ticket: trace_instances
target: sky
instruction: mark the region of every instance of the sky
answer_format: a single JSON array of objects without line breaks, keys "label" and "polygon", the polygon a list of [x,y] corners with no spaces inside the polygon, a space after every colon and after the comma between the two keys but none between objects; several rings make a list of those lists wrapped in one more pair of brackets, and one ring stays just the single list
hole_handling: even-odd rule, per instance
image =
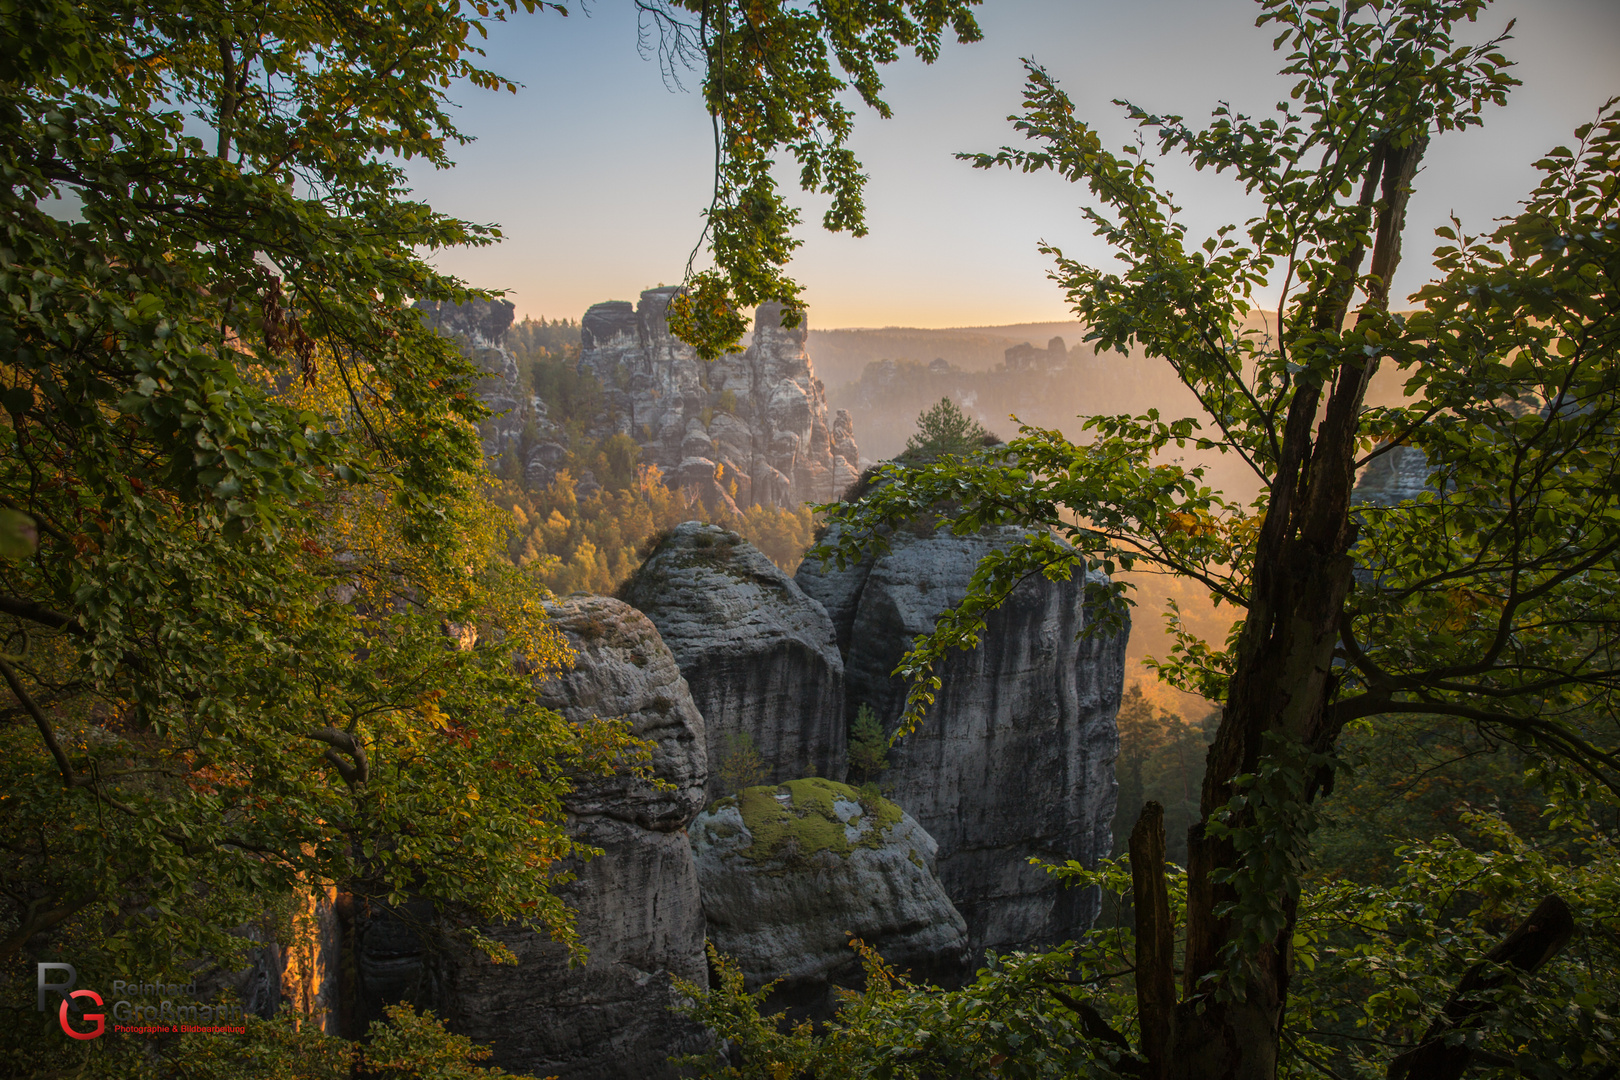
[{"label": "sky", "polygon": [[[978,10],[984,41],[948,45],[932,67],[908,58],[885,69],[892,120],[859,106],[852,146],[869,171],[866,238],[827,234],[819,228],[820,202],[790,189],[806,212],[791,273],[804,285],[813,327],[982,326],[1069,318],[1041,240],[1094,264],[1109,257],[1077,211],[1085,192],[1054,176],[977,171],[952,156],[959,151],[992,150],[1017,138],[1006,117],[1019,109],[1024,57],[1046,66],[1110,143],[1122,145],[1134,136],[1111,98],[1197,120],[1220,100],[1248,112],[1267,112],[1288,93],[1268,31],[1255,28],[1252,0],[989,0]],[[642,289],[679,281],[700,229],[711,183],[713,141],[692,72],[683,89],[668,82],[640,30],[634,0],[594,0],[589,9],[514,18],[491,28],[487,66],[523,85],[516,95],[456,87],[457,125],[477,140],[457,151],[454,170],[411,168],[414,192],[443,212],[502,227],[500,245],[439,253],[436,265],[480,287],[506,290],[521,317],[578,318],[592,302],[635,298]],[[1523,81],[1504,108],[1489,108],[1485,128],[1438,137],[1415,184],[1405,261],[1395,289],[1403,297],[1429,277],[1427,235],[1454,211],[1472,232],[1511,212],[1536,181],[1532,163],[1620,91],[1620,0],[1498,0],[1459,39],[1481,41],[1518,19],[1506,51]],[[1157,169],[1196,235],[1247,217],[1253,207],[1229,178],[1197,173],[1172,159]]]}]

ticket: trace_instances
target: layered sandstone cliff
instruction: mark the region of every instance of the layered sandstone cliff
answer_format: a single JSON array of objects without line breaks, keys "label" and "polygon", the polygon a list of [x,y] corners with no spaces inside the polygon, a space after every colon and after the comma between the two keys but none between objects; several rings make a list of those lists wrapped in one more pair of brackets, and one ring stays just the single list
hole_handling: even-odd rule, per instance
[{"label": "layered sandstone cliff", "polygon": [[[1125,631],[1083,635],[1088,616],[1083,581],[1051,582],[1039,578],[1021,585],[992,617],[980,648],[951,654],[943,665],[941,690],[925,723],[891,750],[882,782],[886,792],[938,842],[938,875],[968,926],[974,949],[1050,946],[1086,930],[1096,913],[1094,895],[1059,888],[1031,859],[1092,863],[1110,850],[1116,788],[1113,773],[1126,641]],[[961,538],[945,532],[895,535],[891,552],[841,571],[806,560],[795,582],[828,610],[845,663],[846,715],[867,704],[892,731],[905,703],[905,681],[890,675],[915,637],[931,629],[940,612],[960,601],[979,560],[990,550],[1016,542],[1020,533],[1010,527]]]},{"label": "layered sandstone cliff", "polygon": [[847,413],[829,416],[824,389],[805,350],[806,327],[782,328],[780,308],[772,303],[758,308],[752,345],[708,363],[669,332],[666,309],[679,289],[668,287],[643,291],[637,305],[618,300],[594,305],[583,316],[580,369],[594,374],[604,388],[609,410],[592,435],[627,434],[643,447],[643,460],[658,466],[670,485],[695,489],[709,507],[785,506],[834,501],[859,475],[859,453]]},{"label": "layered sandstone cliff", "polygon": [[573,836],[603,853],[574,867],[578,877],[557,893],[577,914],[575,926],[588,958],[582,966],[571,966],[566,948],[543,934],[512,925],[485,928],[517,956],[517,966],[498,965],[458,941],[414,933],[398,917],[357,918],[355,948],[360,1004],[369,1019],[383,1004],[406,998],[435,1009],[451,1029],[493,1049],[492,1063],[514,1071],[571,1080],[673,1077],[667,1058],[701,1048],[707,1035],[669,1009],[676,1000],[671,975],[701,984],[706,980],[703,909],[686,825],[703,806],[705,728],[673,658],[646,617],[611,597],[573,596],[547,609],[579,653],[574,668],[539,688],[539,701],[576,721],[595,716],[627,718],[634,734],[654,743],[652,766],[660,786],[629,774],[586,782],[566,800]]},{"label": "layered sandstone cliff", "polygon": [[621,597],[647,615],[677,662],[708,729],[709,797],[722,794],[716,787],[721,761],[743,735],[749,738],[765,769],[762,781],[780,782],[809,775],[841,780],[845,767],[844,668],[827,612],[756,548],[719,526],[688,522],[677,527],[620,589]]}]

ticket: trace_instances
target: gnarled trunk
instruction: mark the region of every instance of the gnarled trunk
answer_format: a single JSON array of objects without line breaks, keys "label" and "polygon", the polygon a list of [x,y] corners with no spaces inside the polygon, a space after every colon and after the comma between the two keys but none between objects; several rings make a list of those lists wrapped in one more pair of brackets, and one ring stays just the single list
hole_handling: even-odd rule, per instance
[{"label": "gnarled trunk", "polygon": [[[1327,719],[1335,681],[1332,664],[1344,604],[1352,582],[1351,546],[1356,534],[1350,513],[1359,413],[1376,361],[1357,348],[1344,350],[1323,403],[1325,382],[1302,382],[1290,402],[1275,481],[1256,550],[1251,598],[1220,727],[1207,759],[1199,822],[1189,834],[1187,951],[1181,1001],[1175,1011],[1167,1075],[1178,1080],[1273,1080],[1292,962],[1295,898],[1276,897],[1282,928],[1267,941],[1241,941],[1242,923],[1222,911],[1240,898],[1233,882],[1217,880],[1220,871],[1243,870],[1246,856],[1228,838],[1209,829],[1210,820],[1239,792],[1237,777],[1256,774],[1265,754],[1290,746],[1302,755],[1331,751],[1339,731]],[[1387,310],[1387,286],[1399,262],[1400,236],[1412,178],[1427,143],[1420,135],[1404,146],[1381,143],[1368,161],[1360,201],[1375,229],[1369,293],[1362,319]],[[1339,261],[1341,279],[1320,301],[1313,320],[1318,331],[1342,327],[1365,252],[1356,246]],[[1251,797],[1292,798],[1287,792],[1250,793]],[[1241,826],[1251,809],[1240,810],[1230,824]],[[1318,786],[1314,778],[1304,785],[1307,800]],[[1231,964],[1235,947],[1242,971]]]}]

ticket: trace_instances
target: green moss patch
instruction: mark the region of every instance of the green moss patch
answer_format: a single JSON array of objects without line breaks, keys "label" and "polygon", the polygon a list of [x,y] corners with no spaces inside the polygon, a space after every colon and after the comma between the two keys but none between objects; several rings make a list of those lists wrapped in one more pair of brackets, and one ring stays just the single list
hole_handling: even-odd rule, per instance
[{"label": "green moss patch", "polygon": [[[820,778],[804,778],[780,784],[745,788],[737,797],[744,823],[753,837],[751,845],[740,854],[753,861],[766,861],[781,856],[797,861],[824,849],[845,858],[857,847],[878,848],[883,844],[883,834],[902,819],[902,810],[888,799],[864,797],[852,787]],[[834,802],[841,799],[861,806],[861,811],[849,821],[850,827],[865,827],[860,838],[850,841],[845,824],[834,812]]]}]

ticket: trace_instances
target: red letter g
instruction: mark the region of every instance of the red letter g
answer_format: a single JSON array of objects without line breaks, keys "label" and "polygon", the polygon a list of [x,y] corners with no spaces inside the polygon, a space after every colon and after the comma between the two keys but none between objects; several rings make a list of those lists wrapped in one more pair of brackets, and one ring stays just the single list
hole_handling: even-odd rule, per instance
[{"label": "red letter g", "polygon": [[[72,1038],[80,1040],[89,1040],[99,1037],[104,1031],[104,1014],[84,1014],[83,1019],[94,1021],[95,1027],[92,1032],[84,1033],[76,1031],[69,1026],[68,1017],[69,1000],[63,999],[59,1009],[59,1021],[64,1032]],[[97,992],[90,990],[83,989],[73,991],[68,997],[75,998],[86,996],[93,999],[96,1005],[100,1006],[104,1003]]]}]

